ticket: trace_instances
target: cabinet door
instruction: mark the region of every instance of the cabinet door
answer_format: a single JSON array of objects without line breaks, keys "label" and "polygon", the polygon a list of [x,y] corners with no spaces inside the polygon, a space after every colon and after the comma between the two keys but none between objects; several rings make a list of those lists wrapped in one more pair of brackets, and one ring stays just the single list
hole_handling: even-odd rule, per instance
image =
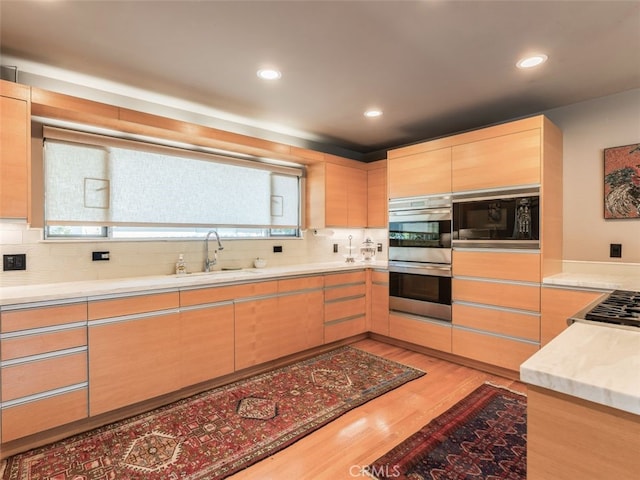
[{"label": "cabinet door", "polygon": [[348,226],[348,199],[349,177],[349,167],[328,163],[326,164],[325,195],[325,222],[327,226],[340,226],[344,227]]},{"label": "cabinet door", "polygon": [[30,128],[28,102],[24,100],[0,96],[0,218],[28,218],[28,184],[29,134]]},{"label": "cabinet door", "polygon": [[442,193],[448,193],[452,191],[451,174],[451,147],[394,158],[388,158],[388,189],[390,198],[400,198]]},{"label": "cabinet door", "polygon": [[319,289],[308,293],[298,293],[280,296],[278,300],[278,321],[280,332],[279,338],[281,352],[279,356],[282,356],[298,352],[321,345],[324,339],[324,325],[323,310],[324,304],[323,291]]},{"label": "cabinet door", "polygon": [[452,258],[452,270],[454,276],[465,276],[506,280],[537,282],[541,281],[541,259],[539,253],[510,253],[489,251],[485,252],[454,250]]},{"label": "cabinet door", "polygon": [[280,350],[278,320],[278,297],[240,301],[235,304],[235,369],[239,370],[275,359],[280,356]]},{"label": "cabinet door", "polygon": [[365,227],[367,223],[367,172],[364,170],[331,163],[326,163],[325,199],[326,203],[325,210],[325,222],[327,226],[342,227]]},{"label": "cabinet door", "polygon": [[388,208],[387,187],[386,179],[387,175],[387,168],[376,168],[367,172],[368,191],[367,200],[367,226],[371,228],[377,227],[382,228],[387,228],[387,212]]},{"label": "cabinet door", "polygon": [[371,331],[377,333],[387,336],[389,335],[389,306],[388,273],[387,275],[387,283],[379,282],[374,278],[371,288]]},{"label": "cabinet door", "polygon": [[368,192],[367,179],[367,171],[358,169],[351,168],[349,174],[348,197],[348,221],[347,225],[350,227],[367,227],[368,206],[367,201]]},{"label": "cabinet door", "polygon": [[180,349],[180,319],[178,313],[167,313],[89,326],[89,369],[90,415],[95,415],[148,399],[177,390],[181,386]]},{"label": "cabinet door", "polygon": [[232,302],[220,305],[180,311],[180,341],[182,372],[181,376],[182,386],[194,385],[234,371],[234,307]]},{"label": "cabinet door", "polygon": [[410,315],[392,312],[389,316],[389,333],[390,337],[437,350],[451,353],[451,348],[452,330],[451,325],[443,322],[437,322]]},{"label": "cabinet door", "polygon": [[454,192],[501,187],[510,187],[520,185],[539,184],[541,177],[541,140],[540,129],[533,129],[454,146],[452,150],[452,187]]},{"label": "cabinet door", "polygon": [[567,328],[567,319],[584,308],[590,303],[600,299],[604,294],[604,292],[565,289],[544,287],[541,290],[541,341],[542,347]]}]

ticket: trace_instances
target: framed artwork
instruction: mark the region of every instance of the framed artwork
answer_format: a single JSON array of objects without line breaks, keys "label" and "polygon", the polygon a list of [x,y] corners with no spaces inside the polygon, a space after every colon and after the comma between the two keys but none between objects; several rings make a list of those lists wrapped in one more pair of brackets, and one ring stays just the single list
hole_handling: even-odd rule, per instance
[{"label": "framed artwork", "polygon": [[608,148],[604,149],[604,219],[619,219],[640,218],[640,143],[630,145]]}]

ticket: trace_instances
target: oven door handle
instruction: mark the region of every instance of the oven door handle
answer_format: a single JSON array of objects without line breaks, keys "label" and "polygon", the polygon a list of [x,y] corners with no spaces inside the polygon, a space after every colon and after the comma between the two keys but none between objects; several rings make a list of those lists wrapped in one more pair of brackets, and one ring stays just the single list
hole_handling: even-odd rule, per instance
[{"label": "oven door handle", "polygon": [[389,272],[414,274],[423,275],[430,275],[446,277],[451,277],[451,265],[431,264],[424,264],[416,265],[415,263],[401,262],[389,262],[388,266]]}]

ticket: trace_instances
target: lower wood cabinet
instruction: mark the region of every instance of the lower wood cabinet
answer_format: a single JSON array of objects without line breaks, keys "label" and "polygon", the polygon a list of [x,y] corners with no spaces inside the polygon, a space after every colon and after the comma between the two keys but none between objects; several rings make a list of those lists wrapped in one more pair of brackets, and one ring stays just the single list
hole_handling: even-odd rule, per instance
[{"label": "lower wood cabinet", "polygon": [[90,415],[93,416],[177,390],[181,387],[180,322],[180,314],[176,311],[171,313],[160,313],[149,316],[121,319],[109,319],[102,323],[89,323],[89,369]]},{"label": "lower wood cabinet", "polygon": [[389,335],[389,273],[385,271],[372,270],[371,273],[371,279],[370,302],[371,307],[370,318],[370,329],[372,332],[387,336]]},{"label": "lower wood cabinet", "polygon": [[238,370],[270,361],[290,354],[321,345],[323,341],[323,279],[320,275],[269,282],[265,282],[260,296],[235,299],[235,368]]},{"label": "lower wood cabinet", "polygon": [[181,308],[180,315],[180,340],[179,345],[181,358],[180,369],[181,386],[188,386],[207,381],[233,372],[235,367],[234,362],[234,306],[232,301],[209,305]]},{"label": "lower wood cabinet", "polygon": [[445,352],[451,352],[452,327],[449,323],[426,319],[426,318],[391,311],[389,315],[389,335],[390,337],[433,349]]},{"label": "lower wood cabinet", "polygon": [[567,287],[543,286],[541,290],[541,345],[544,346],[569,326],[567,324],[567,319],[574,315],[589,304],[598,300],[607,292],[603,291],[586,290]]},{"label": "lower wood cabinet", "polygon": [[468,330],[459,328],[454,325],[452,333],[452,353],[481,362],[514,371],[518,371],[521,363],[539,350],[539,343],[531,342],[492,334],[485,332]]},{"label": "lower wood cabinet", "polygon": [[603,479],[628,480],[637,480],[640,469],[640,416],[588,401],[535,386],[529,385],[527,392],[527,479],[532,480],[599,480]]},{"label": "lower wood cabinet", "polygon": [[362,333],[367,330],[366,319],[366,272],[363,270],[354,272],[324,275],[324,344],[329,343]]},{"label": "lower wood cabinet", "polygon": [[0,313],[0,321],[1,435],[4,443],[88,417],[87,360],[87,313],[86,302],[69,301],[51,304],[43,303],[4,307]]}]

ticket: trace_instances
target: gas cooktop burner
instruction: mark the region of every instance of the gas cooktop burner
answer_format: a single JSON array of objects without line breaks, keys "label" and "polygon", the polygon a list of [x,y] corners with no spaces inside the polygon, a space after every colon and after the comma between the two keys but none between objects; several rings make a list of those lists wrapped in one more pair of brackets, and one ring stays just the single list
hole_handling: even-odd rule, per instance
[{"label": "gas cooktop burner", "polygon": [[621,325],[626,325],[640,327],[640,292],[619,290],[615,290],[602,302],[586,313],[585,319],[589,320],[609,323]]}]

